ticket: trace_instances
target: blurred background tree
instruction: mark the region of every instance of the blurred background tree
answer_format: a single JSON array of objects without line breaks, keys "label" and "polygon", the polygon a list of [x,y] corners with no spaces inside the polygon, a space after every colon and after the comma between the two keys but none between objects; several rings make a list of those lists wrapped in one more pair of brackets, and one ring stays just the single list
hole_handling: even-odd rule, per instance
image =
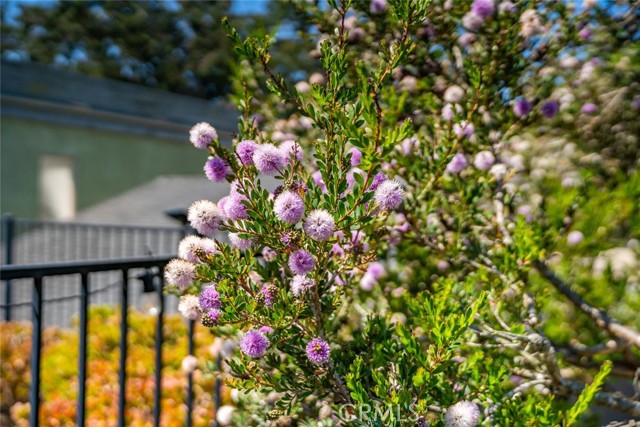
[{"label": "blurred background tree", "polygon": [[278,71],[295,80],[303,78],[319,65],[306,54],[311,48],[305,38],[297,37],[297,32],[304,31],[306,23],[296,10],[279,2],[268,2],[268,13],[252,12],[234,15],[231,1],[130,1],[68,1],[18,4],[19,12],[14,20],[8,17],[8,2],[3,2],[1,51],[3,60],[30,61],[53,65],[96,76],[117,79],[199,97],[212,98],[224,95],[230,91],[229,75],[231,71],[232,47],[220,24],[222,16],[231,16],[235,26],[242,31],[275,34],[273,56],[280,67]]}]

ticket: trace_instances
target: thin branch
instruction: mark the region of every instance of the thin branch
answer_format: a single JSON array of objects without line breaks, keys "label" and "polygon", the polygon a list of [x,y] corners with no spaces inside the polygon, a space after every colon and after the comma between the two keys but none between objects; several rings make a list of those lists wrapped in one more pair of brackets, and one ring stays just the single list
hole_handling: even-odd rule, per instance
[{"label": "thin branch", "polygon": [[498,224],[500,231],[503,236],[503,241],[505,245],[509,246],[514,242],[505,224],[504,217],[504,205],[502,199],[503,195],[501,191],[494,200],[494,206],[496,214],[496,220]]},{"label": "thin branch", "polygon": [[516,387],[505,395],[508,398],[512,398],[514,399],[518,397],[527,390],[532,387],[540,385],[551,386],[551,381],[547,379],[538,379],[523,383]]},{"label": "thin branch", "polygon": [[587,346],[581,343],[577,342],[571,342],[568,346],[572,352],[582,356],[589,356],[599,354],[610,354],[619,351],[624,345],[621,343],[612,339],[611,339],[606,342],[602,343],[592,346]]},{"label": "thin branch", "polygon": [[597,326],[606,330],[613,336],[639,348],[640,348],[640,334],[636,331],[619,323],[613,319],[604,311],[591,306],[585,301],[557,276],[549,268],[544,262],[538,261],[534,262],[536,268],[544,278],[556,288],[561,293],[565,296],[577,307],[591,318],[595,322]]},{"label": "thin branch", "polygon": [[626,421],[617,421],[611,422],[605,426],[602,427],[640,427],[640,422],[637,422],[633,420],[630,420]]}]

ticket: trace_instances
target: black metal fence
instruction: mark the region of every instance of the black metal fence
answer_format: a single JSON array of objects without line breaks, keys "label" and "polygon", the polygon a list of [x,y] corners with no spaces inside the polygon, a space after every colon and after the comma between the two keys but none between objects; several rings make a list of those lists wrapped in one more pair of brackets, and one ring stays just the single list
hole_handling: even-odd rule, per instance
[{"label": "black metal fence", "polygon": [[[2,258],[4,262],[0,274],[2,285],[2,319],[32,321],[31,369],[31,382],[29,386],[30,427],[40,426],[42,329],[46,326],[70,326],[72,317],[77,318],[79,331],[78,390],[76,425],[84,427],[86,418],[86,398],[88,323],[88,307],[92,304],[120,306],[120,319],[117,426],[125,427],[126,393],[126,365],[128,350],[128,308],[145,308],[142,303],[146,295],[153,296],[155,320],[155,382],[153,416],[153,426],[159,426],[161,417],[163,330],[165,315],[176,312],[178,298],[164,294],[163,268],[174,255],[179,242],[185,233],[185,228],[111,226],[26,220],[5,216],[2,220]],[[192,426],[193,396],[193,374],[188,373],[185,401],[187,412],[185,423],[187,427]],[[188,327],[188,354],[194,354],[194,322],[190,321]],[[215,408],[219,407],[221,382],[218,378],[212,391]],[[215,412],[211,417],[216,427]]]},{"label": "black metal fence", "polygon": [[[179,242],[185,233],[185,227],[152,227],[117,225],[106,225],[44,221],[16,218],[5,214],[2,218],[2,239],[1,256],[4,265],[41,264],[87,260],[124,259],[151,255],[158,256],[169,256],[175,254]],[[57,283],[49,288],[56,290],[46,299],[46,304],[50,307],[44,320],[45,325],[67,326],[70,319],[69,313],[74,313],[69,303],[78,297],[76,284],[66,278],[50,278]],[[9,280],[2,284],[0,309],[4,320],[29,320],[30,314],[28,309],[31,299],[31,287]],[[89,296],[93,304],[117,305],[118,294],[122,279],[114,272],[105,272],[95,276],[93,290]],[[135,306],[142,309],[141,293],[133,293],[131,302]],[[175,311],[175,304],[170,304],[171,313]]]},{"label": "black metal fence", "polygon": [[30,264],[85,260],[123,259],[148,255],[170,255],[176,252],[177,244],[184,234],[185,229],[179,226],[173,227],[155,227],[132,225],[90,224],[71,222],[46,221],[16,218],[6,213],[2,218],[2,259],[5,264]]},{"label": "black metal fence", "polygon": [[[119,384],[117,426],[125,427],[125,411],[127,402],[126,389],[126,364],[129,345],[128,340],[128,313],[130,289],[132,284],[132,277],[142,277],[146,290],[156,294],[159,302],[156,320],[155,335],[155,382],[153,416],[153,426],[158,427],[161,419],[163,328],[166,306],[162,276],[161,272],[171,257],[162,256],[134,259],[99,261],[85,261],[44,265],[25,265],[5,266],[0,273],[0,279],[4,281],[22,279],[29,280],[32,288],[32,299],[30,307],[32,321],[31,380],[29,396],[30,408],[30,427],[40,426],[39,411],[40,406],[41,364],[44,291],[48,284],[47,280],[54,277],[75,276],[80,278],[78,311],[79,315],[78,392],[76,425],[84,427],[86,414],[87,342],[88,309],[93,275],[103,272],[116,272],[121,275],[122,281],[120,288],[119,302],[122,308],[120,312],[119,367]],[[185,400],[187,408],[187,418],[184,424],[191,426],[193,403],[193,376],[189,373]],[[190,321],[188,331],[188,351],[191,356],[194,352],[194,322]],[[220,381],[218,378],[212,391],[217,408],[220,401]],[[138,271],[147,273],[138,275],[130,273]],[[214,414],[212,418],[216,426]]]}]

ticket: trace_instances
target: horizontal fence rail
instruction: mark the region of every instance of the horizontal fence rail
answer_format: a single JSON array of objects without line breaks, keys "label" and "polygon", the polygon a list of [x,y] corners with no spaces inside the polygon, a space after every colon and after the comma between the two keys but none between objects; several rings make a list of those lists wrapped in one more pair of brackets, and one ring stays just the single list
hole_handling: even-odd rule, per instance
[{"label": "horizontal fence rail", "polygon": [[[118,376],[118,402],[117,425],[122,427],[126,426],[126,388],[127,374],[126,365],[129,346],[128,337],[128,309],[130,305],[129,298],[131,278],[142,280],[146,292],[153,292],[158,296],[159,304],[155,328],[155,368],[154,375],[155,381],[153,417],[153,426],[159,426],[161,418],[163,329],[165,312],[164,284],[162,271],[173,256],[154,256],[112,260],[64,262],[51,264],[17,265],[5,265],[0,272],[0,280],[7,282],[13,280],[15,286],[28,286],[32,288],[31,312],[32,330],[31,363],[31,382],[29,391],[30,413],[30,427],[40,426],[41,383],[41,367],[43,317],[46,310],[44,295],[49,285],[47,279],[63,276],[79,277],[80,281],[76,296],[79,301],[77,308],[79,313],[78,390],[76,425],[84,427],[86,419],[86,394],[88,337],[88,309],[92,283],[92,276],[106,272],[114,272],[120,276],[119,302],[121,306],[120,315],[120,333],[119,346],[120,352]],[[187,408],[185,425],[191,425],[193,384],[192,374],[189,374],[185,400]],[[188,331],[188,354],[194,355],[194,322],[190,321]],[[215,401],[219,406],[220,398],[220,381],[216,381],[213,392]],[[132,271],[145,271],[143,275],[131,275]]]},{"label": "horizontal fence rail", "polygon": [[[104,260],[146,256],[168,256],[174,254],[179,243],[187,231],[186,227],[155,227],[131,225],[112,225],[46,221],[16,218],[6,213],[2,218],[2,236],[1,257],[4,266],[13,265],[32,265],[73,262],[84,260]],[[27,319],[27,314],[22,308],[26,305],[30,305],[31,290],[20,286],[13,286],[10,279],[3,284],[1,307],[4,321]],[[93,302],[105,304],[112,304],[119,300],[119,293],[114,287],[119,285],[120,278],[115,274],[94,280],[94,289],[89,293]],[[64,315],[68,308],[65,301],[79,296],[71,294],[70,286],[60,284],[56,289],[56,296],[44,302],[58,302],[59,314],[49,310],[45,323],[63,324],[67,319]]]},{"label": "horizontal fence rail", "polygon": [[50,264],[34,264],[12,265],[3,266],[0,272],[0,280],[7,280],[65,275],[84,273],[90,273],[119,270],[127,269],[126,270],[143,268],[162,267],[168,263],[173,257],[171,256],[156,256],[154,257],[143,257],[118,260],[88,261],[66,262]]}]

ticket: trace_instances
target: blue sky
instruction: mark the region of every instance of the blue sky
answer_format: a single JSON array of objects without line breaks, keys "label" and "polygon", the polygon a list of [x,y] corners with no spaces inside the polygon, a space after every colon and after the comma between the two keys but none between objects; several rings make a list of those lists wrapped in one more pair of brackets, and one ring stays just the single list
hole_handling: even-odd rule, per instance
[{"label": "blue sky", "polygon": [[232,0],[231,12],[235,14],[266,14],[268,10],[268,6],[269,0]]}]

